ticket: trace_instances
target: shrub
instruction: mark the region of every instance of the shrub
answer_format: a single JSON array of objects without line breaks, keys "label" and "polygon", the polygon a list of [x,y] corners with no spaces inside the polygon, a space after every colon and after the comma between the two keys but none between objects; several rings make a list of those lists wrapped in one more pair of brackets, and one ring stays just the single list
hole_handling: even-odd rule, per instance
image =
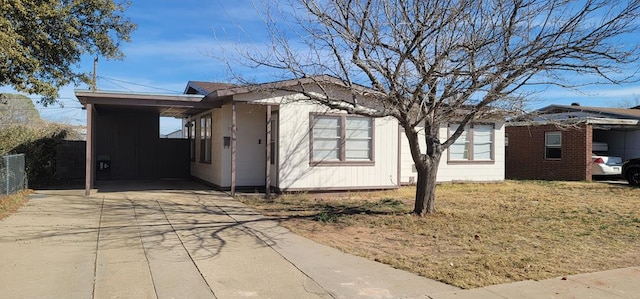
[{"label": "shrub", "polygon": [[70,125],[43,122],[35,125],[18,125],[3,127],[0,131],[0,156],[11,154],[25,154],[26,162],[26,170],[30,186],[35,187],[43,186],[51,183],[54,181],[56,158],[56,145],[69,136],[72,131]]}]

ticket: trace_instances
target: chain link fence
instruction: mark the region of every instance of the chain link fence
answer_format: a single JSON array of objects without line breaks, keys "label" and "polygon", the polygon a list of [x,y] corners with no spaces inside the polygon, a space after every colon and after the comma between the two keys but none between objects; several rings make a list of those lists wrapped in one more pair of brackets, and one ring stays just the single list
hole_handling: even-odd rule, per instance
[{"label": "chain link fence", "polygon": [[0,157],[0,195],[7,195],[12,194],[27,188],[27,177],[25,169],[25,154],[19,154],[15,155],[11,155]]}]

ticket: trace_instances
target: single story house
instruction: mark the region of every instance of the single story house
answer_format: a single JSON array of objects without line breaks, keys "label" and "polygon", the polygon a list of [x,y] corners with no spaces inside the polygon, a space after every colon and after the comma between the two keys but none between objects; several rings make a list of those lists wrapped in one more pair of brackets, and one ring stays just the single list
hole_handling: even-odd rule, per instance
[{"label": "single story house", "polygon": [[[188,176],[233,193],[236,188],[250,188],[285,191],[365,190],[396,188],[402,184],[410,184],[417,180],[406,137],[395,119],[390,117],[374,118],[353,115],[330,109],[322,105],[300,100],[305,97],[294,89],[302,83],[307,90],[328,91],[351,100],[352,94],[334,78],[325,76],[297,80],[288,80],[241,87],[220,83],[189,81],[184,95],[163,95],[77,90],[75,95],[87,109],[86,189],[88,193],[97,178],[116,180],[153,179],[168,177],[184,177],[186,168]],[[469,125],[462,137],[443,155],[438,174],[438,182],[464,181],[504,181],[504,120],[489,120]],[[184,119],[186,139],[159,139],[158,116],[170,116]],[[440,133],[443,140],[455,130],[456,123],[441,126]],[[108,161],[109,176],[99,176],[104,170],[100,161]]]},{"label": "single story house", "polygon": [[506,178],[513,179],[579,180],[591,180],[592,153],[594,143],[607,143],[609,156],[620,156],[625,160],[640,157],[640,109],[636,107],[628,109],[617,108],[587,107],[574,104],[572,105],[550,105],[522,118],[507,122],[505,131],[507,140]]}]

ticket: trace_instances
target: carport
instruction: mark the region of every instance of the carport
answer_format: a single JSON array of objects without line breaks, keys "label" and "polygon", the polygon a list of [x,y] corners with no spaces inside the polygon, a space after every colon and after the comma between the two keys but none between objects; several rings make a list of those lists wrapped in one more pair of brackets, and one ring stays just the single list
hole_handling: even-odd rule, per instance
[{"label": "carport", "polygon": [[189,177],[190,153],[189,139],[160,139],[159,117],[184,118],[212,108],[212,103],[202,102],[204,95],[177,95],[130,93],[82,90],[75,90],[76,96],[87,111],[87,124],[85,178],[85,195],[89,195],[97,179],[114,180],[134,180]]},{"label": "carport", "polygon": [[622,157],[623,161],[635,158],[640,158],[640,124],[638,120],[617,120],[613,123],[605,124],[593,124],[593,142],[605,142],[608,146],[608,155]]}]

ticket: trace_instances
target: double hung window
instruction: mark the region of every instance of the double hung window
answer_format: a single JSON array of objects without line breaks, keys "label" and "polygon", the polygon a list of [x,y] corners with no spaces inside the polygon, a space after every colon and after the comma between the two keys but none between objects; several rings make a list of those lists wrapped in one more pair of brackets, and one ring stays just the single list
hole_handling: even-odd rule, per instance
[{"label": "double hung window", "polygon": [[203,115],[200,119],[200,162],[205,163],[211,163],[212,151],[212,145],[211,141],[212,131],[211,124],[212,126],[212,118],[211,114],[206,114],[208,115]]},{"label": "double hung window", "polygon": [[554,160],[557,159],[561,159],[562,155],[562,137],[561,132],[545,132],[545,159],[550,159]]},{"label": "double hung window", "polygon": [[[470,124],[465,127],[464,130],[457,140],[449,147],[449,161],[494,161],[494,124]],[[449,124],[449,137],[452,136],[459,127],[459,124]]]},{"label": "double hung window", "polygon": [[311,141],[310,159],[312,163],[331,163],[374,162],[373,143],[373,126],[374,122],[373,118],[347,115],[325,115],[311,114]]}]

